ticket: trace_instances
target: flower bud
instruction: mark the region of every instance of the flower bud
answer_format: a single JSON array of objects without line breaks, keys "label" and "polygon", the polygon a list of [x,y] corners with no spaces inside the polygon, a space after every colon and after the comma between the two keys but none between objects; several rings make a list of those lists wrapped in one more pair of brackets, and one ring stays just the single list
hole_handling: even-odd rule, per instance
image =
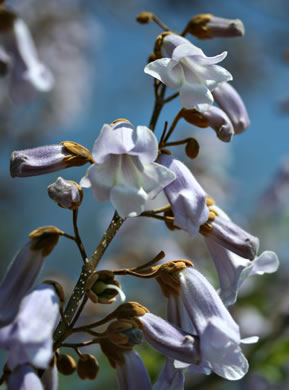
[{"label": "flower bud", "polygon": [[67,354],[58,354],[57,356],[57,360],[56,362],[58,371],[62,374],[67,376],[73,374],[76,368],[76,364],[75,361],[72,356],[71,356]]},{"label": "flower bud", "polygon": [[112,271],[98,271],[89,277],[86,287],[86,291],[90,299],[95,303],[100,303],[107,304],[111,303],[115,301],[115,296],[120,293],[121,300],[124,301],[125,299],[125,295],[121,289],[118,281],[114,280],[114,275]]},{"label": "flower bud", "polygon": [[143,334],[139,327],[138,323],[136,319],[124,319],[120,320],[114,321],[109,324],[107,329],[106,334],[109,340],[113,343],[123,348],[128,349],[137,344],[141,344],[143,340]]},{"label": "flower bud", "polygon": [[10,163],[10,173],[12,177],[24,177],[35,176],[49,173],[75,166],[80,166],[85,164],[88,162],[92,163],[93,159],[89,151],[81,145],[71,141],[65,141],[60,144],[44,146],[18,151],[14,151],[11,156]]},{"label": "flower bud", "polygon": [[82,188],[75,182],[70,180],[66,180],[61,177],[59,177],[56,182],[48,186],[48,194],[52,200],[54,200],[60,207],[73,210],[78,208],[82,202],[83,194]]},{"label": "flower bud", "polygon": [[94,356],[90,354],[82,354],[79,359],[77,363],[77,370],[79,377],[83,380],[88,379],[93,380],[95,379],[97,375],[99,370],[99,366],[98,362]]},{"label": "flower bud", "polygon": [[234,37],[243,36],[245,32],[244,25],[240,19],[228,19],[215,16],[211,14],[199,14],[192,18],[187,27],[185,31],[195,36],[200,39],[211,39],[217,37],[222,37],[229,38]]},{"label": "flower bud", "polygon": [[187,156],[192,159],[196,158],[199,152],[200,147],[199,144],[196,139],[192,138],[190,138],[187,143],[186,146],[185,151]]},{"label": "flower bud", "polygon": [[224,82],[212,91],[213,95],[216,102],[220,107],[227,115],[232,123],[235,133],[236,134],[240,134],[248,128],[250,124],[250,120],[244,103],[242,99],[238,93],[231,84]]},{"label": "flower bud", "polygon": [[150,23],[153,17],[153,13],[145,11],[142,12],[138,15],[137,15],[136,19],[138,23],[143,24],[145,24]]}]

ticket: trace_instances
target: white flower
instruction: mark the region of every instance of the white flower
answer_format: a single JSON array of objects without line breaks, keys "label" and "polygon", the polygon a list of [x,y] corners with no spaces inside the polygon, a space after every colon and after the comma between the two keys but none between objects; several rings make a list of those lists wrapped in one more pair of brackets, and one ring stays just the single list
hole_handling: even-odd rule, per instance
[{"label": "white flower", "polygon": [[208,110],[215,100],[211,92],[217,87],[219,83],[232,80],[232,75],[224,68],[215,64],[220,62],[227,56],[227,51],[213,57],[207,57],[202,50],[194,45],[186,39],[175,34],[168,34],[163,38],[162,47],[163,54],[168,54],[169,58],[165,57],[154,61],[150,63],[145,67],[144,71],[159,80],[171,89],[179,88],[181,104],[188,109],[195,108],[201,112]]},{"label": "white flower", "polygon": [[167,168],[154,162],[157,157],[158,151],[158,142],[151,130],[144,126],[139,126],[135,129],[131,123],[124,120],[120,120],[111,125],[104,125],[99,136],[94,143],[92,154],[95,163],[89,167],[86,176],[82,178],[80,185],[83,187],[92,188],[96,200],[103,202],[110,200],[117,211],[122,218],[136,216],[143,212],[147,201],[154,198],[161,190],[175,179],[175,174]]}]

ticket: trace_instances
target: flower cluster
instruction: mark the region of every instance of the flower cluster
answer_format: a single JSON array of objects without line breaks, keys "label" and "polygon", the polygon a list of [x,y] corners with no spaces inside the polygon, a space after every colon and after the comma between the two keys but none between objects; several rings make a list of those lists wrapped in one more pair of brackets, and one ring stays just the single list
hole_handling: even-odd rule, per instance
[{"label": "flower cluster", "polygon": [[[224,379],[233,381],[241,379],[248,371],[249,365],[240,345],[258,342],[258,337],[242,338],[239,326],[227,308],[236,302],[239,286],[251,275],[276,272],[279,264],[277,255],[271,251],[265,251],[258,256],[259,239],[233,222],[223,210],[219,208],[184,162],[174,157],[170,147],[186,144],[186,155],[196,159],[199,149],[198,141],[192,138],[170,141],[180,118],[200,127],[212,127],[220,140],[227,142],[247,128],[250,122],[243,100],[228,82],[233,78],[228,71],[217,64],[225,59],[227,52],[208,58],[201,49],[190,42],[184,35],[191,34],[201,38],[240,36],[245,32],[241,21],[233,21],[207,14],[197,16],[190,21],[181,35],[166,31],[157,38],[154,51],[144,71],[155,78],[155,105],[149,126],[139,125],[135,128],[127,119],[118,119],[111,123],[103,125],[90,153],[86,147],[71,141],[12,152],[10,167],[11,177],[26,177],[47,174],[72,167],[90,164],[79,183],[60,177],[48,187],[48,194],[62,209],[71,210],[74,236],[51,226],[39,228],[30,233],[28,243],[18,252],[0,286],[0,348],[8,350],[8,362],[0,381],[8,382],[8,389],[57,389],[57,371],[64,375],[72,375],[76,370],[80,379],[96,379],[99,369],[99,363],[93,354],[81,353],[81,349],[97,343],[116,372],[120,390],[185,389],[185,369],[205,375],[214,373]],[[155,218],[172,230],[177,229],[187,233],[191,240],[199,234],[204,238],[219,277],[219,292],[194,266],[190,260],[179,259],[157,264],[164,256],[163,251],[147,263],[130,268],[110,269],[96,269],[110,243],[125,220],[140,217]],[[48,90],[53,84],[47,70],[38,60],[35,48],[25,24],[12,13],[0,8],[0,19],[9,19],[8,37],[2,40],[6,51],[0,60],[4,61],[8,54],[15,56],[11,70],[11,89],[17,96],[28,89]],[[61,235],[75,242],[82,260],[82,269],[78,280],[64,311],[64,292],[58,282],[48,281],[33,288],[45,259],[57,243]],[[83,188],[90,188],[97,202],[111,202],[115,212],[110,224],[92,255],[88,257],[78,229],[77,218],[83,199]],[[154,278],[159,284],[162,292],[161,299],[167,299],[167,319],[161,318],[137,302],[125,302],[126,296],[119,281],[115,279],[118,275],[135,277],[141,279]],[[133,348],[144,341],[167,358],[153,388],[142,357]],[[155,133],[159,115],[165,104],[180,95],[181,107],[170,126],[165,122],[159,141]],[[116,301],[118,295],[122,302],[101,319],[83,317],[81,327],[78,322],[86,303],[108,305]],[[153,20],[162,25],[154,14],[146,12],[138,16],[139,23],[147,23]],[[161,193],[168,203],[154,209],[154,199]],[[71,348],[77,355],[77,364],[73,356],[62,352],[61,347]],[[166,87],[179,90],[176,94],[165,97]]]}]

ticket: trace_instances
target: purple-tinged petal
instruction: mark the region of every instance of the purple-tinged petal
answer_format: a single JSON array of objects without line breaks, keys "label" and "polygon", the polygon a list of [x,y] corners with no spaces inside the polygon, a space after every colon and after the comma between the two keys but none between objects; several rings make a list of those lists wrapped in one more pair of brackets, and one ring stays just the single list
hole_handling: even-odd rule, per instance
[{"label": "purple-tinged petal", "polygon": [[144,72],[159,80],[170,88],[173,89],[180,87],[183,82],[184,76],[182,67],[175,61],[171,59],[167,58],[163,58],[154,61],[146,65]]},{"label": "purple-tinged petal", "polygon": [[155,198],[163,189],[165,187],[171,183],[176,179],[176,175],[171,170],[160,164],[156,163],[153,163],[149,165],[145,165],[142,173],[141,180],[141,184],[144,189],[147,193],[150,199]]},{"label": "purple-tinged petal", "polygon": [[170,358],[182,361],[186,363],[192,364],[199,360],[198,343],[198,339],[184,331],[171,325],[160,317],[156,316],[151,313],[147,313],[137,318],[141,321],[145,340],[154,348],[163,354]]},{"label": "purple-tinged petal", "polygon": [[147,193],[141,188],[132,187],[124,186],[115,186],[112,190],[110,199],[114,207],[118,212],[121,218],[134,217],[138,215],[144,211],[145,207],[148,197]]},{"label": "purple-tinged petal", "polygon": [[244,103],[242,99],[238,93],[233,86],[228,83],[224,82],[214,89],[213,94],[214,98],[216,102],[229,117],[233,125],[236,134],[240,134],[248,128],[250,124],[250,120]]},{"label": "purple-tinged petal", "polygon": [[144,126],[137,126],[135,133],[135,140],[134,138],[135,145],[133,149],[129,153],[130,155],[134,155],[139,157],[140,161],[144,164],[148,164],[153,162],[157,158],[158,152],[158,142],[156,137],[152,131],[148,128]]},{"label": "purple-tinged petal", "polygon": [[151,390],[151,386],[150,379],[145,366],[141,358],[137,352],[133,350],[123,352],[124,364],[116,364],[116,368],[118,379],[119,390],[133,390],[137,389],[146,390]]},{"label": "purple-tinged petal", "polygon": [[208,360],[213,371],[218,375],[228,380],[240,380],[247,372],[249,367],[248,363],[239,346],[240,340],[236,340],[234,332],[231,331],[227,323],[219,318],[214,317],[208,321],[208,324],[204,331],[201,341],[201,348],[204,359]]},{"label": "purple-tinged petal", "polygon": [[217,137],[224,142],[230,142],[234,133],[234,129],[232,124],[229,118],[225,112],[219,108],[211,105],[210,109],[202,113],[202,114],[208,121],[208,125],[215,130]]},{"label": "purple-tinged petal", "polygon": [[106,123],[102,128],[100,134],[94,143],[92,151],[92,155],[96,164],[103,164],[108,158],[110,154],[114,154],[118,155],[127,153],[135,147],[135,142],[133,139],[134,129],[132,129],[128,122],[126,127],[125,125],[126,123],[120,127],[117,121],[114,128]]},{"label": "purple-tinged petal", "polygon": [[24,364],[28,362],[39,368],[47,368],[53,356],[53,343],[52,336],[59,312],[59,299],[53,287],[49,285],[45,284],[39,286],[23,299],[19,312],[14,322],[9,336],[10,342],[8,348],[8,364],[10,369],[14,369],[17,365]]},{"label": "purple-tinged petal", "polygon": [[29,365],[22,365],[13,370],[12,372],[10,376],[9,375],[8,386],[8,390],[44,390],[41,381],[35,372],[33,368]]},{"label": "purple-tinged petal", "polygon": [[227,51],[224,51],[218,55],[210,57],[208,57],[204,55],[195,55],[193,59],[200,65],[213,65],[218,63],[224,60],[227,56]]},{"label": "purple-tinged petal", "polygon": [[176,174],[176,179],[170,184],[163,189],[171,205],[174,216],[174,224],[186,231],[193,236],[199,231],[200,226],[208,220],[209,210],[206,204],[206,194],[187,167],[179,161],[166,154],[161,154],[158,160],[160,163],[168,168]]},{"label": "purple-tinged petal", "polygon": [[[44,262],[44,258],[51,252],[45,254],[45,239],[41,245],[41,237],[37,238],[32,238],[18,253],[14,258],[0,286],[0,328],[1,328],[13,321],[18,311],[22,299],[32,287],[38,276]],[[52,235],[51,238],[53,240],[49,243],[51,251],[56,244],[59,236],[56,233],[54,238],[52,231]]]},{"label": "purple-tinged petal", "polygon": [[213,16],[211,18],[206,25],[207,31],[211,38],[212,37],[223,37],[227,38],[243,36],[245,33],[245,29],[243,24],[241,20],[239,19],[230,19]]},{"label": "purple-tinged petal", "polygon": [[250,270],[249,276],[256,275],[262,275],[265,273],[272,273],[276,272],[279,266],[279,261],[278,257],[275,252],[271,251],[264,251],[261,255],[255,258],[252,263],[252,267]]},{"label": "purple-tinged petal", "polygon": [[174,365],[174,361],[171,359],[167,358],[164,366],[158,378],[156,383],[153,386],[152,390],[184,390],[185,378],[183,370],[184,369],[176,369]]},{"label": "purple-tinged petal", "polygon": [[[175,34],[167,34],[163,39],[161,50],[164,57],[167,55],[172,58],[172,54],[176,47],[177,47],[183,44],[190,44],[191,46],[191,42],[187,39],[179,35]],[[197,51],[200,55],[202,52],[202,50],[196,47],[196,53]]]},{"label": "purple-tinged petal", "polygon": [[188,41],[188,43],[184,43],[177,46],[173,52],[172,55],[172,59],[177,62],[178,62],[185,58],[186,57],[200,56],[205,58],[205,56],[202,50]]},{"label": "purple-tinged petal", "polygon": [[204,235],[224,247],[244,258],[253,260],[257,253],[259,246],[259,239],[253,236],[229,220],[225,219],[221,216],[217,215],[214,220],[210,222],[212,228],[207,231],[202,232]]},{"label": "purple-tinged petal", "polygon": [[213,97],[207,86],[199,84],[195,84],[184,82],[180,90],[180,98],[182,106],[188,109],[195,108],[202,113],[210,108],[214,101]]}]

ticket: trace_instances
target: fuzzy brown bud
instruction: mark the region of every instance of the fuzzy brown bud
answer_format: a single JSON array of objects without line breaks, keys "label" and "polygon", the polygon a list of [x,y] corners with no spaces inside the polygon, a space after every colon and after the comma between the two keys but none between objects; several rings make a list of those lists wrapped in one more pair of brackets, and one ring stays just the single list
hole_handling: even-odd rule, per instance
[{"label": "fuzzy brown bud", "polygon": [[58,371],[62,374],[67,376],[73,374],[76,368],[76,364],[75,361],[72,356],[71,356],[67,354],[58,354],[56,359],[56,363]]},{"label": "fuzzy brown bud", "polygon": [[82,354],[79,359],[77,363],[77,372],[79,376],[82,380],[88,379],[93,380],[95,379],[97,375],[99,370],[99,366],[98,362],[94,356],[90,354]]},{"label": "fuzzy brown bud", "polygon": [[199,144],[196,139],[192,138],[190,138],[187,143],[185,149],[186,155],[190,158],[192,159],[196,158],[199,152],[200,147]]},{"label": "fuzzy brown bud", "polygon": [[137,22],[141,24],[145,24],[150,23],[153,17],[153,13],[146,11],[144,11],[139,14],[138,14],[136,18]]}]

